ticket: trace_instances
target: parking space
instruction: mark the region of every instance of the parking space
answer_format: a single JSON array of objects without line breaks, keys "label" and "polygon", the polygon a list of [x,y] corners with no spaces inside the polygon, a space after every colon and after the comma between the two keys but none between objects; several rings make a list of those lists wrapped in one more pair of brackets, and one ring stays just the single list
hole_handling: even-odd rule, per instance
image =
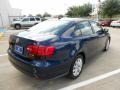
[{"label": "parking space", "polygon": [[[109,30],[111,34],[112,39],[109,51],[107,52],[101,52],[95,55],[96,56],[92,58],[87,61],[79,78],[75,80],[71,80],[64,77],[59,78],[55,79],[47,80],[40,80],[25,75],[14,68],[10,63],[6,55],[8,46],[8,36],[14,32],[16,33],[21,31],[15,30],[10,30],[6,32],[4,37],[0,40],[0,77],[1,77],[0,82],[0,90],[51,90],[62,89],[69,86],[91,79],[100,75],[102,75],[118,69],[120,69],[120,29],[116,28],[109,28]],[[119,83],[120,77],[120,73],[116,73],[118,74],[112,76],[90,84],[85,86],[76,88],[78,90],[107,90],[105,89],[112,90],[120,90],[120,81]]]}]

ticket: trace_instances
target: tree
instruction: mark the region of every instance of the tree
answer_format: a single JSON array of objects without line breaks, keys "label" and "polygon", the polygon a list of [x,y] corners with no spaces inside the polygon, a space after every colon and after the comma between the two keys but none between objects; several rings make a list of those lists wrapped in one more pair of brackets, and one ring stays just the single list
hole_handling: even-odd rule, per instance
[{"label": "tree", "polygon": [[73,6],[69,8],[66,14],[67,16],[72,17],[84,17],[89,16],[92,11],[92,5],[88,3],[89,4],[85,4],[81,6]]},{"label": "tree", "polygon": [[27,15],[30,17],[33,17],[33,15],[31,14]]},{"label": "tree", "polygon": [[46,11],[43,15],[43,17],[50,17],[52,16],[48,13]]},{"label": "tree", "polygon": [[64,17],[63,15],[58,15],[58,19],[60,19]]},{"label": "tree", "polygon": [[42,17],[42,15],[40,14],[35,15],[38,17]]},{"label": "tree", "polygon": [[120,14],[120,0],[105,0],[102,4],[100,9],[100,13],[103,17],[107,17],[111,19],[113,16]]}]

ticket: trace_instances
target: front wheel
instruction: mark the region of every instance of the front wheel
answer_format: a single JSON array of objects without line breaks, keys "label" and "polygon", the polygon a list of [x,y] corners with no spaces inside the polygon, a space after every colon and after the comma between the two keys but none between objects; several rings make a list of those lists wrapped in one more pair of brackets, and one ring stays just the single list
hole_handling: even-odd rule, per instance
[{"label": "front wheel", "polygon": [[21,30],[21,25],[17,24],[15,25],[15,29],[19,30],[20,28]]},{"label": "front wheel", "polygon": [[75,78],[79,77],[80,74],[82,70],[83,66],[83,56],[82,55],[78,55],[75,59],[71,66],[68,76],[68,77],[72,79],[77,79]]}]

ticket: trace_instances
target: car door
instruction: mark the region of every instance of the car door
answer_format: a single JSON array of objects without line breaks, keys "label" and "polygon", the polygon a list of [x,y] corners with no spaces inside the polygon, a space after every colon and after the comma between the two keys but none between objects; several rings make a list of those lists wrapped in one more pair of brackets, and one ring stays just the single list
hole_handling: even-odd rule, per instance
[{"label": "car door", "polygon": [[94,34],[95,32],[98,36],[98,40],[99,42],[98,43],[100,44],[97,44],[97,50],[103,50],[104,49],[107,38],[105,33],[104,32],[103,28],[96,22],[92,21],[90,21],[90,23],[94,31]]},{"label": "car door", "polygon": [[30,18],[25,18],[21,21],[20,25],[21,23],[21,26],[25,27],[29,26],[29,24]]},{"label": "car door", "polygon": [[85,54],[89,57],[95,54],[97,50],[98,38],[97,34],[94,33],[90,24],[88,21],[82,21],[78,23],[76,27],[77,27],[74,33],[76,36],[75,40],[76,39],[79,40],[82,47],[85,48],[86,48],[86,53],[88,54]]}]

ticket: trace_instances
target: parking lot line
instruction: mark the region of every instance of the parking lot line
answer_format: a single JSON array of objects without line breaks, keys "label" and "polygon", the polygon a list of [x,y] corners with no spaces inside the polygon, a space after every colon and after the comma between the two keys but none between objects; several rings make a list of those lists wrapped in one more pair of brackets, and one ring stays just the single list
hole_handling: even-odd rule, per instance
[{"label": "parking lot line", "polygon": [[8,41],[0,41],[0,43],[8,43]]},{"label": "parking lot line", "polygon": [[0,57],[9,55],[7,54],[0,54]]},{"label": "parking lot line", "polygon": [[112,76],[120,73],[120,69],[116,69],[118,70],[115,70],[111,72],[109,72],[107,73],[93,78],[82,82],[71,85],[60,89],[58,90],[71,90],[79,88],[87,85],[91,84],[100,80],[103,80],[104,79]]}]

